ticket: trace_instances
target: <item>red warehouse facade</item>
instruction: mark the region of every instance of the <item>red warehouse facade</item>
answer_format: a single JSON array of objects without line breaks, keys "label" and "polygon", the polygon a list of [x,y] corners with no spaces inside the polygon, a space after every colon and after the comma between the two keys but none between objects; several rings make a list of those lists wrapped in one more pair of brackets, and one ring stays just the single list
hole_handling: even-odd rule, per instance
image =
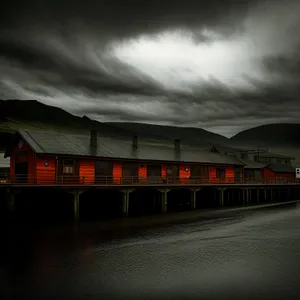
[{"label": "red warehouse facade", "polygon": [[10,181],[14,183],[47,184],[113,184],[146,183],[177,182],[184,183],[189,182],[210,184],[225,183],[241,183],[243,171],[243,163],[234,158],[224,155],[196,150],[181,149],[180,140],[176,139],[173,147],[149,144],[139,144],[136,136],[130,141],[123,141],[107,137],[99,136],[95,131],[85,134],[72,134],[52,132],[30,131],[18,131],[6,150],[5,157],[10,156]]}]

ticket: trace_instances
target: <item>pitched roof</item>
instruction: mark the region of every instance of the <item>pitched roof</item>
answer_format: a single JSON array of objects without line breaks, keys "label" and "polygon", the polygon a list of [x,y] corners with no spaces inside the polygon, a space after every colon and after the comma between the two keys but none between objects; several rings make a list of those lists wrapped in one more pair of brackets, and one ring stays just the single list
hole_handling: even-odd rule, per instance
[{"label": "pitched roof", "polygon": [[249,151],[248,149],[244,149],[236,148],[220,145],[214,145],[213,148],[214,148],[220,153],[227,153],[232,152],[230,153],[239,152],[245,152]]},{"label": "pitched roof", "polygon": [[86,156],[108,158],[134,159],[145,160],[167,161],[182,162],[197,162],[217,164],[243,165],[243,163],[233,157],[210,152],[206,152],[202,150],[188,149],[181,149],[180,154],[180,158],[178,158],[172,146],[155,144],[156,143],[139,143],[137,152],[132,150],[132,141],[118,139],[105,136],[100,133],[98,135],[98,146],[94,153],[90,146],[90,133],[77,134],[36,131],[18,131],[21,136],[32,148],[37,154],[52,154],[78,156]]},{"label": "pitched roof", "polygon": [[245,164],[245,166],[244,167],[248,169],[262,169],[266,167],[269,163],[262,163],[251,160],[241,159],[239,159],[241,162]]},{"label": "pitched roof", "polygon": [[[252,152],[257,153],[257,149],[247,149],[235,148],[226,146],[218,145],[214,145],[213,147],[220,153],[225,153],[223,154],[231,153],[233,154],[237,152]],[[269,151],[265,149],[260,149],[259,154],[260,157],[265,158],[274,158],[291,159],[295,159],[293,156],[285,155],[272,152]]]},{"label": "pitched roof", "polygon": [[273,164],[269,164],[267,167],[271,170],[276,173],[294,173],[296,172],[294,167],[290,165],[286,164],[272,163]]},{"label": "pitched roof", "polygon": [[292,156],[291,156],[280,154],[269,152],[265,152],[267,153],[260,153],[259,156],[265,158],[277,158],[281,159],[279,158],[286,159],[296,159]]}]

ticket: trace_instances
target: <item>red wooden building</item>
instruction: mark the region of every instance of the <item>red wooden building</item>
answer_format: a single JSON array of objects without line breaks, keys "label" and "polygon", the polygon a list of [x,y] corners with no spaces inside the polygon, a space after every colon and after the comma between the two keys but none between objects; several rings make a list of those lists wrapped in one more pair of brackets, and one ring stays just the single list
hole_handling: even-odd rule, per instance
[{"label": "red wooden building", "polygon": [[278,183],[283,182],[295,182],[296,178],[296,171],[292,164],[292,160],[296,160],[294,157],[280,154],[272,153],[269,151],[258,153],[256,149],[241,149],[217,145],[212,147],[210,151],[214,153],[217,153],[234,157],[244,164],[244,179],[249,182],[255,182],[270,183],[274,182]]},{"label": "red wooden building", "polygon": [[47,184],[62,184],[66,183],[79,184],[118,184],[141,183],[173,181],[183,183],[187,182],[208,183],[240,183],[243,172],[243,163],[232,157],[224,155],[192,149],[181,149],[180,140],[176,139],[173,146],[144,143],[139,143],[136,135],[131,141],[105,137],[94,131],[84,134],[77,134],[35,131],[18,131],[6,150],[5,157],[10,156],[10,181],[14,183]]},{"label": "red wooden building", "polygon": [[265,182],[272,182],[270,181],[279,182],[295,182],[296,178],[296,172],[295,168],[291,165],[285,164],[274,163],[267,165],[263,170],[263,177]]}]

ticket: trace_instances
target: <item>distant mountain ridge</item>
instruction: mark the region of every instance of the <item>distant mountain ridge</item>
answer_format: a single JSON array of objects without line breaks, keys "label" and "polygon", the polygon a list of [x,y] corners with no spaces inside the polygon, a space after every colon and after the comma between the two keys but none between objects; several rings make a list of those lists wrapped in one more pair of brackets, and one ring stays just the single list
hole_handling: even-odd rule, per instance
[{"label": "distant mountain ridge", "polygon": [[280,147],[284,145],[291,147],[300,147],[300,124],[282,123],[276,123],[274,124],[262,125],[257,127],[242,131],[231,138],[231,142],[232,141],[237,144],[248,145],[256,145],[260,147]]},{"label": "distant mountain ridge", "polygon": [[181,127],[162,125],[140,123],[120,122],[108,122],[106,123],[117,128],[122,128],[127,130],[131,132],[135,132],[139,136],[145,136],[154,138],[160,140],[172,140],[176,138],[181,138],[182,142],[187,144],[203,146],[208,145],[212,145],[216,143],[221,144],[227,144],[231,141],[226,137],[200,128],[190,127]]},{"label": "distant mountain ridge", "polygon": [[62,109],[44,104],[34,100],[18,100],[0,100],[0,148],[3,149],[13,132],[19,129],[53,130],[79,132],[94,129],[106,135],[118,137],[124,137],[128,138],[135,134],[142,138],[158,141],[171,141],[175,138],[180,138],[183,143],[194,146],[209,147],[214,144],[231,146],[265,147],[274,147],[282,149],[291,148],[300,150],[300,124],[272,124],[260,126],[250,129],[241,132],[229,139],[219,134],[216,134],[200,128],[168,126],[138,123],[116,122],[99,122],[91,119],[85,116],[81,117],[75,116]]},{"label": "distant mountain ridge", "polygon": [[171,141],[175,138],[180,138],[184,143],[202,146],[209,144],[218,143],[227,144],[229,139],[218,134],[212,133],[203,129],[197,128],[184,128],[172,126],[165,126],[148,124],[134,123],[116,123],[108,122],[106,123],[92,120],[86,116],[81,117],[75,116],[60,108],[43,104],[35,100],[14,100],[0,100],[0,136],[1,140],[0,145],[2,149],[7,142],[12,132],[20,129],[53,130],[75,131],[78,132],[94,129],[109,136],[122,137],[130,137],[135,134],[142,138],[149,140],[162,141]]}]

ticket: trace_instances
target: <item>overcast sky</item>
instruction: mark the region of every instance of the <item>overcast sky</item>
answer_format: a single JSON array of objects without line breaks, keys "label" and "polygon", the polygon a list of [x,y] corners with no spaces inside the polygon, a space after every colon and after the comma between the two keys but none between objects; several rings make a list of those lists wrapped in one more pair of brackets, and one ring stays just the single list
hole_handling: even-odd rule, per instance
[{"label": "overcast sky", "polygon": [[61,1],[31,0],[11,1],[1,5],[0,18],[0,99],[35,99],[47,104],[58,106],[78,115],[84,115],[103,121],[128,121],[200,127],[229,136],[243,129],[267,123],[282,122],[299,122],[300,108],[299,94],[300,68],[300,1],[264,1],[214,0],[205,1],[193,0],[137,0],[123,1],[107,0]]}]

